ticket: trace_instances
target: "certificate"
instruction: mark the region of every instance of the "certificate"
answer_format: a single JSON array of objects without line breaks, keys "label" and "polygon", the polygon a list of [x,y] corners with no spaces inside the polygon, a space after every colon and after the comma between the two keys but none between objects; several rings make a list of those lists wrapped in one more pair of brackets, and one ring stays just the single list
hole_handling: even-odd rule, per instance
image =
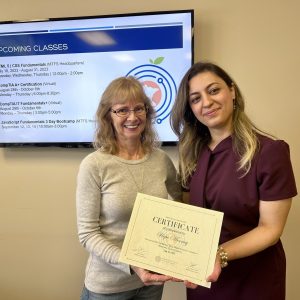
[{"label": "certificate", "polygon": [[119,260],[125,263],[159,273],[171,276],[183,280],[187,280],[196,284],[210,288],[210,283],[206,281],[207,276],[211,274],[213,270],[217,251],[223,217],[223,213],[173,201],[138,193],[131,216]]}]

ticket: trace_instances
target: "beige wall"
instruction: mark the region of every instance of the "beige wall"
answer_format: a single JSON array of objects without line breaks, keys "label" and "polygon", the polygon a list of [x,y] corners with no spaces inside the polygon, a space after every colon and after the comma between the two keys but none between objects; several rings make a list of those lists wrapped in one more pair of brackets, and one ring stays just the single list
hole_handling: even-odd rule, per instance
[{"label": "beige wall", "polygon": [[[300,189],[300,151],[299,134],[300,104],[299,95],[300,43],[299,38],[300,20],[299,16],[300,4],[299,0],[254,0],[250,1],[224,0],[147,1],[143,0],[113,1],[89,0],[82,1],[58,0],[45,1],[31,0],[1,0],[0,20],[25,19],[148,11],[195,8],[195,59],[210,59],[224,66],[238,82],[246,98],[247,111],[258,126],[286,140],[290,145],[296,179]],[[78,299],[82,284],[86,254],[79,244],[76,235],[74,196],[76,175],[79,162],[90,150],[83,149],[32,148],[28,149],[0,149],[0,298],[8,300],[54,300],[71,300]],[[294,199],[293,206],[283,238],[288,259],[287,282],[287,300],[299,300],[299,282],[300,274],[299,261],[300,245],[299,241],[300,215],[299,196]],[[184,299],[184,289],[177,285],[168,285],[164,299]],[[177,157],[174,148],[165,148],[175,161]]]}]

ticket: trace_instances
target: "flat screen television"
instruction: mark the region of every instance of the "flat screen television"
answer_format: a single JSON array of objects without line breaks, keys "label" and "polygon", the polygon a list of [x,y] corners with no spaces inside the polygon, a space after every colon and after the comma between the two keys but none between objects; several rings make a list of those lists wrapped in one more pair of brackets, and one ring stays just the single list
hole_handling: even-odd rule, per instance
[{"label": "flat screen television", "polygon": [[108,84],[114,79],[121,76],[134,76],[141,81],[156,111],[155,125],[161,142],[168,144],[176,143],[177,139],[169,124],[169,116],[181,78],[193,62],[193,34],[194,14],[193,10],[179,10],[175,11],[152,12],[112,15],[46,19],[48,20],[11,21],[0,23],[0,147],[31,146],[90,147],[94,137],[95,127],[95,113],[102,93]]}]

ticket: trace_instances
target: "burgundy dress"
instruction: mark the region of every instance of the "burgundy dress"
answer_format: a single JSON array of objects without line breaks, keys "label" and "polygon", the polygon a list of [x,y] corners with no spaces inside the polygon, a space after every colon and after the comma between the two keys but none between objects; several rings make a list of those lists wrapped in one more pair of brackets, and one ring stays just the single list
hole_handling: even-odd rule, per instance
[{"label": "burgundy dress", "polygon": [[[295,181],[291,164],[288,144],[281,140],[275,141],[267,137],[259,136],[260,148],[253,160],[251,169],[246,176],[241,177],[242,173],[237,171],[238,156],[232,150],[232,137],[225,138],[212,152],[208,147],[204,149],[199,158],[196,170],[190,181],[190,204],[208,208],[224,212],[223,222],[220,240],[220,244],[239,236],[253,229],[258,225],[259,217],[259,200],[272,201],[294,197],[297,193]],[[228,266],[223,269],[217,282],[212,284],[210,289],[200,286],[195,290],[187,289],[187,300],[281,300],[285,299],[285,277],[286,269],[285,254],[280,240],[278,243],[257,254],[241,259],[230,261]]]}]

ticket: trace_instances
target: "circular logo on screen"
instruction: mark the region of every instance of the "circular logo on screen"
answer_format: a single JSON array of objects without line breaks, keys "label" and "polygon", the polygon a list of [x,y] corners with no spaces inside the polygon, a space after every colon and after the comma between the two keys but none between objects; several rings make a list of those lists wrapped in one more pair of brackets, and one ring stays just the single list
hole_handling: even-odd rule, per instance
[{"label": "circular logo on screen", "polygon": [[173,102],[177,92],[177,88],[174,80],[170,74],[164,69],[157,65],[145,64],[134,68],[127,73],[126,76],[133,76],[137,78],[142,84],[147,95],[149,97],[156,112],[156,121],[159,125],[167,118],[170,113],[172,106],[172,100]]}]

